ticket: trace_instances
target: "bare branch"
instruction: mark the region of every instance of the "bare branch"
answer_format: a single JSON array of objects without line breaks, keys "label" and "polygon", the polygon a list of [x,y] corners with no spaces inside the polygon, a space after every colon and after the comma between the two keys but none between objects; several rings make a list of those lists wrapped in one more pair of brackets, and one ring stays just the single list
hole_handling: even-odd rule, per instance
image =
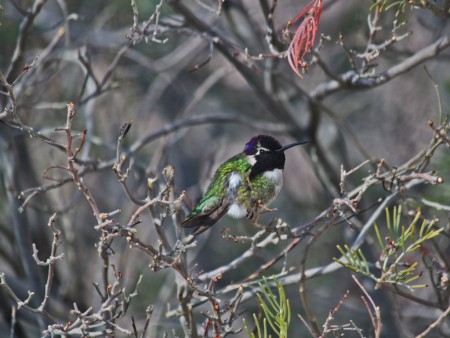
[{"label": "bare branch", "polygon": [[312,98],[321,99],[339,90],[352,88],[357,89],[366,89],[381,85],[392,79],[405,73],[421,64],[431,59],[450,46],[450,38],[446,37],[442,37],[432,44],[426,47],[398,64],[379,74],[372,77],[362,77],[351,70],[340,77],[340,81],[333,80],[329,82],[321,84],[309,93]]}]

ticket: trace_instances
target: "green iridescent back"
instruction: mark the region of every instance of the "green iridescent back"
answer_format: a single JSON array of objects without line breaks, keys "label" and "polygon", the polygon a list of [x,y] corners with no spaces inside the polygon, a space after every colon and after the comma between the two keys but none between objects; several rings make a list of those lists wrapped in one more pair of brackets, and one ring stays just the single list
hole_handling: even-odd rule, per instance
[{"label": "green iridescent back", "polygon": [[238,154],[229,159],[218,168],[213,177],[210,184],[207,189],[207,191],[192,213],[190,214],[189,218],[202,214],[207,214],[212,210],[216,209],[222,202],[226,195],[227,186],[227,180],[232,172],[238,172],[241,176],[243,181],[241,187],[239,188],[238,195],[245,194],[247,189],[248,184],[246,181],[252,166],[248,163],[244,154]]}]

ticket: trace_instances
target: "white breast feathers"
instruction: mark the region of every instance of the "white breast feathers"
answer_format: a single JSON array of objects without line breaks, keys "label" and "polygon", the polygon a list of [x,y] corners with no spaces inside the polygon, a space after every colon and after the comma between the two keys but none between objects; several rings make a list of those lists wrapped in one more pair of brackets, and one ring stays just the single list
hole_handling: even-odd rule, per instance
[{"label": "white breast feathers", "polygon": [[236,172],[232,172],[229,178],[228,179],[228,188],[230,191],[234,191],[238,189],[242,182],[242,178],[240,174]]},{"label": "white breast feathers", "polygon": [[230,207],[227,213],[230,217],[237,218],[242,218],[246,216],[247,214],[247,210],[245,206],[243,205],[238,205],[237,203],[233,203]]},{"label": "white breast feathers", "polygon": [[[229,197],[231,201],[236,201],[236,195],[237,191],[242,184],[242,178],[240,174],[236,172],[232,172],[228,179],[228,187]],[[234,218],[241,218],[247,216],[247,210],[245,206],[237,204],[238,203],[233,202],[230,207],[227,213],[230,216]]]},{"label": "white breast feathers", "polygon": [[277,196],[280,191],[282,187],[283,181],[283,171],[280,169],[273,169],[275,170],[263,172],[265,173],[262,175],[273,182],[275,186],[275,196]]}]

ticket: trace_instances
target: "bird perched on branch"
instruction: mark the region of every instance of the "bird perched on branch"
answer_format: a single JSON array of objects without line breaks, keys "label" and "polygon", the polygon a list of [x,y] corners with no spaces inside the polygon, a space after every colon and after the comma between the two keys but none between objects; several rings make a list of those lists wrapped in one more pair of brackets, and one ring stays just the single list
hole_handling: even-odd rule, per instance
[{"label": "bird perched on branch", "polygon": [[226,214],[234,218],[240,218],[247,217],[254,220],[262,210],[271,211],[265,206],[277,196],[281,189],[283,181],[283,171],[285,163],[285,151],[290,148],[307,142],[298,142],[283,146],[273,136],[259,135],[252,138],[245,146],[243,151],[224,162],[216,171],[203,197],[191,213],[181,224],[184,228],[195,228],[192,234],[197,235],[207,230]]}]

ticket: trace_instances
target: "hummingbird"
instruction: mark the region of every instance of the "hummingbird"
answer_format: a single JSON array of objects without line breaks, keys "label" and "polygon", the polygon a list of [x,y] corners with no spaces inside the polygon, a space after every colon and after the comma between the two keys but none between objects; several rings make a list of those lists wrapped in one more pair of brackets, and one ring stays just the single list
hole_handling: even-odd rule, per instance
[{"label": "hummingbird", "polygon": [[266,206],[277,196],[281,189],[283,182],[283,171],[285,163],[285,156],[284,151],[292,147],[306,143],[307,141],[298,142],[283,146],[274,137],[267,135],[258,135],[250,139],[241,152],[225,161],[216,171],[203,197],[193,210],[180,225],[185,228],[195,228],[191,235],[197,235],[207,230],[226,214],[234,218],[240,218],[247,217],[251,219],[262,210],[268,210]]}]

